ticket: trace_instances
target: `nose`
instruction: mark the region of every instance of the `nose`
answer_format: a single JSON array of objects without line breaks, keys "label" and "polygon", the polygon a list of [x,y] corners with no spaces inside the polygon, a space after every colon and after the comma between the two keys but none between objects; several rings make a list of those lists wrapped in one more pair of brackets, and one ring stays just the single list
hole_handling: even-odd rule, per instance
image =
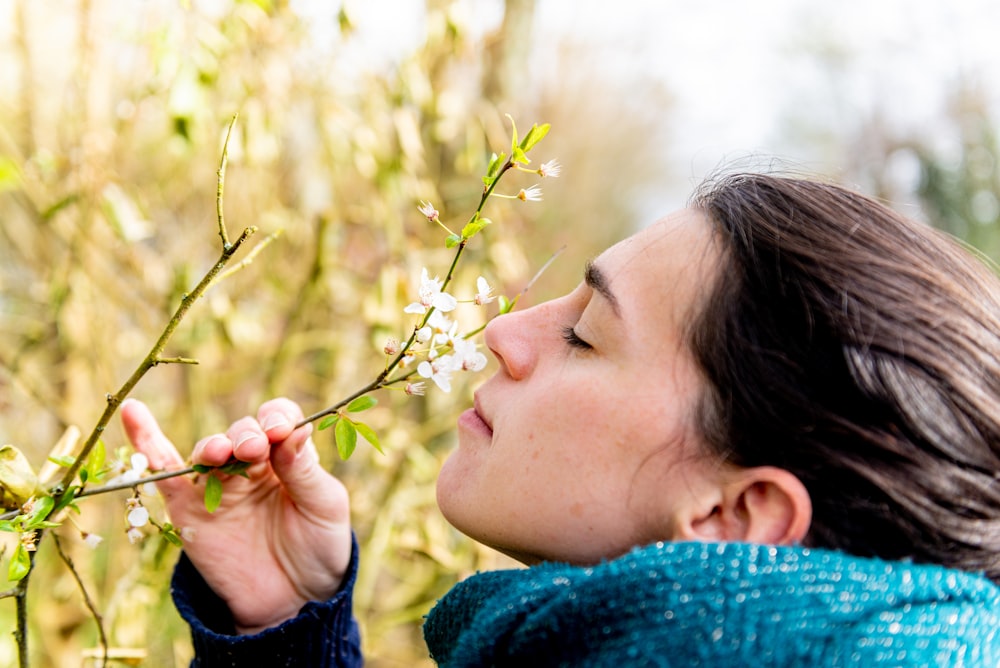
[{"label": "nose", "polygon": [[501,370],[515,380],[521,380],[529,375],[537,360],[539,343],[538,328],[539,315],[543,315],[545,305],[543,304],[521,311],[514,311],[491,320],[485,329],[484,340],[487,346],[498,360]]}]

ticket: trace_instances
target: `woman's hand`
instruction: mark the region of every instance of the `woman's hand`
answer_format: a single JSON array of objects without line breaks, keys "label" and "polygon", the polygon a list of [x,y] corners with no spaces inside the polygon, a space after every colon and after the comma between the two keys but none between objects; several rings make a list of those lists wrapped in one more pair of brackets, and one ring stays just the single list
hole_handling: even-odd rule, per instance
[{"label": "woman's hand", "polygon": [[[337,591],[350,561],[352,545],[348,495],[344,486],[321,467],[311,437],[311,424],[294,430],[303,413],[296,403],[286,399],[276,399],[261,405],[256,418],[246,417],[234,422],[226,433],[205,437],[194,446],[193,463],[218,467],[233,458],[250,463],[248,479],[238,475],[222,476],[223,494],[220,506],[212,515],[203,508],[204,484],[184,475],[157,482],[174,526],[194,535],[185,540],[184,551],[210,586],[229,606],[239,633],[254,633],[291,618],[310,600],[326,600]],[[174,446],[164,435],[147,407],[137,400],[124,401],[121,410],[125,430],[135,449],[148,457],[152,469],[175,470],[186,466]]]}]

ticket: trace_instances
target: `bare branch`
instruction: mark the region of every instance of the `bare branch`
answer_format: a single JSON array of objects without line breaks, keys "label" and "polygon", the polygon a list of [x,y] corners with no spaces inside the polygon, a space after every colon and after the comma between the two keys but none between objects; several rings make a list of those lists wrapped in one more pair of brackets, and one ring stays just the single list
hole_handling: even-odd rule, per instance
[{"label": "bare branch", "polygon": [[53,532],[52,537],[60,557],[67,567],[79,588],[85,604],[94,619],[98,632],[101,651],[101,668],[106,668],[108,659],[108,645],[106,633],[103,624],[103,619],[90,597],[82,580],[72,560],[63,548],[59,536]]},{"label": "bare branch", "polygon": [[232,131],[238,118],[238,112],[233,117],[228,127],[222,150],[219,168],[217,174],[217,216],[219,231],[224,251],[228,249],[230,245],[224,219],[224,188],[225,174],[228,161],[228,147]]}]

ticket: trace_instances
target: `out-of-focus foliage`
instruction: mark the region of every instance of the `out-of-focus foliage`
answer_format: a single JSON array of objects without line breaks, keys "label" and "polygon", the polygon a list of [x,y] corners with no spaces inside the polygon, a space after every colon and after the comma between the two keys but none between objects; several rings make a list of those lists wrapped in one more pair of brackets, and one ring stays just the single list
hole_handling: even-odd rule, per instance
[{"label": "out-of-focus foliage", "polygon": [[1000,260],[1000,144],[989,98],[985,91],[974,85],[962,82],[951,95],[938,135],[902,133],[875,119],[866,124],[857,142],[867,153],[866,160],[857,162],[859,175],[873,192],[898,205],[912,204],[918,209],[907,212],[966,241],[995,262]]},{"label": "out-of-focus foliage", "polygon": [[[312,413],[362,385],[378,373],[386,336],[405,336],[412,323],[401,311],[412,298],[422,265],[442,275],[450,258],[441,231],[415,211],[418,200],[433,200],[445,221],[464,220],[476,204],[488,155],[508,142],[507,112],[522,123],[551,122],[554,129],[537,160],[558,157],[565,167],[560,181],[546,181],[544,204],[492,203],[486,214],[496,221],[470,249],[452,293],[471,298],[479,273],[512,296],[557,248],[571,246],[522,303],[559,293],[579,280],[581,262],[634,226],[631,190],[658,171],[652,137],[666,107],[625,122],[614,114],[614,81],[592,77],[541,80],[523,55],[530,40],[533,1],[509,1],[503,22],[479,33],[464,21],[468,3],[428,0],[418,48],[370,69],[353,40],[355,25],[350,4],[318,27],[283,0],[149,1],[142,2],[17,0],[0,5],[0,272],[0,442],[16,444],[38,466],[67,426],[89,430],[104,408],[104,394],[117,389],[153,343],[183,294],[219,254],[215,212],[216,175],[225,125],[239,111],[226,180],[226,218],[232,231],[251,225],[283,234],[246,268],[210,290],[177,332],[166,354],[197,358],[200,365],[156,367],[133,393],[148,403],[181,451],[277,394],[291,396]],[[417,400],[386,391],[366,418],[379,433],[386,455],[361,447],[348,464],[337,461],[330,431],[316,435],[321,452],[350,489],[363,560],[354,600],[370,665],[417,665],[428,661],[420,636],[421,615],[458,577],[505,562],[452,531],[436,511],[433,480],[450,447],[455,415],[469,403],[467,385]],[[85,502],[77,526],[107,539],[96,551],[85,549],[72,522],[58,530],[104,620],[112,647],[146,649],[148,666],[188,665],[188,634],[168,601],[167,582],[177,551],[151,536],[139,550],[125,542],[124,501],[117,496]],[[97,636],[74,583],[44,540],[30,587],[31,646],[36,666],[78,666]],[[0,665],[16,663],[10,634],[0,638]],[[13,602],[0,600],[0,625],[13,629]],[[126,442],[117,427],[105,435],[109,453]]]}]

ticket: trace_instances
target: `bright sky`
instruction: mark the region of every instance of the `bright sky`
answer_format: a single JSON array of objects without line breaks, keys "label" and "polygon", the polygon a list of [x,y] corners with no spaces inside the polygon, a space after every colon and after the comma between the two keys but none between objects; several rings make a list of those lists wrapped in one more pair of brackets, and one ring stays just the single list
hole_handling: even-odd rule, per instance
[{"label": "bright sky", "polygon": [[[577,0],[537,0],[534,64],[550,62],[551,49],[566,41],[585,46],[591,60],[581,67],[604,67],[631,82],[661,81],[676,99],[667,116],[670,132],[664,145],[677,172],[696,180],[719,164],[750,155],[778,155],[824,172],[836,172],[838,158],[788,131],[846,134],[876,110],[893,128],[912,128],[939,139],[943,151],[956,144],[939,125],[947,96],[960,78],[984,86],[995,114],[1000,115],[1000,8],[998,0],[838,0],[832,3],[797,0],[611,0],[603,3]],[[367,45],[354,54],[365,63],[387,61],[420,44],[425,35],[423,0],[344,0],[358,28],[356,39]],[[335,42],[336,14],[342,3],[335,0],[291,0],[294,7],[312,17],[318,45]],[[503,0],[466,0],[460,4],[464,21],[474,35],[492,30],[502,18]],[[0,0],[0,42],[9,38],[15,0]],[[201,11],[226,11],[226,0],[190,0]],[[630,95],[622,96],[622,117],[627,117]]]},{"label": "bright sky", "polygon": [[[993,0],[841,0],[829,3],[783,0],[668,2],[661,0],[617,0],[591,3],[578,0],[537,0],[535,62],[544,63],[555,46],[566,40],[585,45],[594,62],[635,80],[637,74],[664,82],[677,101],[668,118],[673,128],[668,143],[672,161],[695,182],[718,164],[751,155],[779,155],[811,169],[835,173],[837,157],[789,137],[790,123],[804,131],[847,133],[876,110],[893,128],[921,130],[934,136],[945,107],[947,95],[960,79],[985,86],[994,111],[1000,115],[1000,2]],[[348,3],[363,40],[370,40],[373,52],[390,59],[394,49],[416,46],[422,38],[423,3],[410,0],[360,0]],[[474,32],[492,29],[502,17],[501,0],[468,0],[463,13]],[[314,0],[297,0],[320,14],[332,12],[338,3]],[[947,150],[953,138],[941,135],[942,150]]]}]

